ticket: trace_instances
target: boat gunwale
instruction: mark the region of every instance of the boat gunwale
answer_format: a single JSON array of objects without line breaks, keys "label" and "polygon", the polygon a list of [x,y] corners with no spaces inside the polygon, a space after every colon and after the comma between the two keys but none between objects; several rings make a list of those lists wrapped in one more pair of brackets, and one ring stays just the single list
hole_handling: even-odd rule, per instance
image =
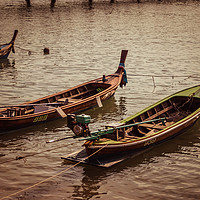
[{"label": "boat gunwale", "polygon": [[[173,130],[196,118],[198,119],[200,116],[200,108],[197,108],[196,110],[187,116],[180,120],[170,125],[163,129],[149,135],[144,136],[140,138],[134,138],[127,141],[116,141],[114,140],[95,142],[89,146],[89,148],[93,148],[91,147],[98,148],[99,145],[100,147],[103,145],[108,144],[108,146],[107,148],[117,147],[117,145],[124,145],[128,146],[128,144],[134,145],[132,144],[138,144],[146,142],[150,140],[166,134],[166,132]],[[179,94],[185,91],[190,90],[196,88],[196,92],[200,89],[200,85],[198,85],[180,91],[173,94],[149,106],[148,107],[124,120],[120,121],[120,123],[125,123],[139,116],[149,110],[161,104],[166,101],[171,99],[174,97],[183,97],[178,95]],[[194,98],[200,98],[195,96]],[[190,97],[189,95],[185,97]]]},{"label": "boat gunwale", "polygon": [[[123,71],[122,73],[116,73],[105,76],[108,77],[118,77],[118,79],[119,79],[117,83],[113,85],[109,83],[102,83],[109,85],[109,87],[102,91],[94,95],[88,97],[84,99],[80,99],[79,101],[64,105],[60,106],[58,106],[62,109],[67,109],[78,105],[83,103],[83,101],[86,102],[90,101],[94,99],[98,96],[102,97],[100,96],[106,95],[110,89],[112,91],[115,87],[117,88],[120,82],[123,75]],[[38,116],[51,114],[57,112],[56,109],[58,108],[54,107],[53,108],[46,111],[44,111],[36,113],[28,114],[19,116],[9,117],[0,117],[0,120],[2,121],[6,120],[9,121],[20,120],[29,118],[33,118]],[[21,104],[17,104],[20,105],[24,105],[33,103],[41,100],[48,99],[57,95],[59,95],[67,92],[82,86],[92,83],[97,83],[98,80],[99,82],[102,78],[100,78],[102,77],[95,79],[81,84],[65,90],[47,96],[31,101]],[[0,109],[0,112],[7,110],[7,108],[2,108],[4,109]],[[121,74],[121,79],[120,77]]]},{"label": "boat gunwale", "polygon": [[128,141],[124,142],[120,141],[117,141],[111,140],[115,142],[113,143],[107,143],[106,141],[99,143],[92,144],[92,145],[88,147],[92,149],[100,148],[100,147],[105,145],[107,144],[109,145],[105,148],[110,148],[117,147],[117,144],[119,147],[123,146],[127,146],[135,144],[135,145],[147,142],[148,141],[164,135],[168,132],[173,130],[185,124],[186,123],[191,121],[195,119],[196,117],[196,121],[200,116],[200,108],[197,109],[197,110],[181,120],[159,131],[151,134],[151,135],[144,136],[140,138],[135,139],[131,139]]}]

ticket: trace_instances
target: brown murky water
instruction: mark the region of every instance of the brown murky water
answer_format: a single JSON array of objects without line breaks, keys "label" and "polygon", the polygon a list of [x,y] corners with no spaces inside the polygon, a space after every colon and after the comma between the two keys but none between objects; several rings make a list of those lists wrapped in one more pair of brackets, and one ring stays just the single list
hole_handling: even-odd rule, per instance
[{"label": "brown murky water", "polygon": [[[123,119],[168,95],[185,88],[199,84],[200,70],[200,2],[178,3],[145,3],[137,4],[131,1],[117,2],[113,4],[96,2],[90,10],[86,2],[67,2],[63,0],[58,1],[53,11],[49,7],[49,1],[32,1],[32,7],[27,9],[23,0],[9,1],[0,1],[1,28],[0,37],[0,44],[11,40],[14,29],[18,29],[19,33],[16,41],[15,54],[11,54],[7,63],[0,63],[0,105],[15,104],[35,99],[64,89],[115,71],[119,63],[121,49],[129,49],[126,65],[129,84],[123,89],[119,88],[114,97],[104,103],[103,108],[95,108],[84,112],[92,116],[91,130],[102,128],[105,124]],[[180,199],[200,199],[200,193],[200,157],[200,125],[198,120],[195,126],[172,140],[155,147],[135,158],[129,160],[109,169],[105,169],[89,166],[77,166],[41,184],[13,196],[14,199],[121,199]],[[10,195],[54,175],[71,166],[64,164],[60,157],[81,149],[81,143],[71,139],[49,144],[45,142],[51,139],[61,138],[72,134],[66,126],[66,120],[60,120],[38,126],[16,131],[5,135],[0,135],[0,198]],[[19,156],[35,155],[17,161],[9,161]],[[42,49],[47,46],[50,50],[50,54],[44,56]],[[43,151],[54,148],[54,150],[46,152]],[[155,76],[153,81],[151,76]]]}]

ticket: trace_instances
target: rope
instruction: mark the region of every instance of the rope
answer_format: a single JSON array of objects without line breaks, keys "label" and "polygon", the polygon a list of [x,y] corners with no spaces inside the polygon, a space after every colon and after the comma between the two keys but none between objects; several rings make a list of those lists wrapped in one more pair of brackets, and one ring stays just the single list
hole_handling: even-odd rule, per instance
[{"label": "rope", "polygon": [[[66,147],[66,145],[62,145],[64,146],[61,146],[50,149],[35,153],[25,156],[18,156],[15,158],[2,162],[0,164],[2,164],[14,161],[24,159],[28,157],[34,156],[39,154],[51,151],[57,149],[61,148],[65,146]],[[67,145],[67,146],[72,145],[78,142],[74,142]]]},{"label": "rope", "polygon": [[15,48],[22,49],[20,50],[27,51],[29,56],[33,53],[37,53],[36,52],[26,49],[20,47],[15,45]]},{"label": "rope", "polygon": [[153,93],[154,93],[156,86],[154,76],[152,76],[152,77],[154,88],[152,92]]},{"label": "rope", "polygon": [[[200,91],[200,88],[197,91],[192,94],[188,97],[188,100],[186,101],[182,105],[178,107],[178,111],[180,108],[184,107],[186,104],[190,102],[189,110],[191,106],[193,101],[193,96],[195,96],[197,92],[198,93]],[[190,101],[191,101],[191,102]]]},{"label": "rope", "polygon": [[37,186],[43,183],[48,181],[49,180],[54,178],[67,171],[78,165],[82,162],[91,157],[100,151],[107,146],[109,145],[107,143],[106,145],[102,147],[87,157],[75,164],[69,167],[54,175],[48,178],[44,179],[44,180],[34,184],[28,187],[18,191],[10,195],[6,196],[2,198],[1,199],[1,200],[9,198],[15,195],[25,191],[32,188]]},{"label": "rope", "polygon": [[[165,75],[156,75],[142,74],[144,75],[136,74],[129,74],[129,76],[139,76],[143,77],[141,76],[151,77],[153,82],[153,87],[154,87],[152,92],[153,94],[156,88],[155,77],[169,77],[173,79],[176,77],[177,79],[177,77],[182,78],[184,78],[182,81],[184,81],[187,79],[192,78],[200,78],[199,76],[191,76],[193,75],[187,76],[179,76]],[[181,81],[179,81],[177,82],[180,83]]]},{"label": "rope", "polygon": [[141,76],[156,77],[171,77],[173,80],[175,77],[186,78],[200,78],[199,76],[191,76],[193,75],[187,76],[182,76],[176,75],[178,76],[170,75],[157,75],[143,74],[142,75],[138,74],[129,74],[129,76]]}]

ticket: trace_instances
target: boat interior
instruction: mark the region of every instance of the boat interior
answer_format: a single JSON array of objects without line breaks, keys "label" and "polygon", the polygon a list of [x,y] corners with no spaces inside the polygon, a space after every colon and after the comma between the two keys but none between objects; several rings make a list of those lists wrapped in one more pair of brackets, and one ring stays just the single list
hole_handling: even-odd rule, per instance
[{"label": "boat interior", "polygon": [[8,106],[0,111],[0,117],[10,117],[19,116],[36,113],[46,111],[52,109],[56,107],[62,106],[78,102],[78,101],[83,100],[89,97],[99,93],[108,88],[111,86],[110,84],[102,83],[102,80],[101,83],[97,82],[91,83],[86,84],[76,88],[72,88],[71,90],[66,90],[37,100],[30,103],[23,104],[14,106]]},{"label": "boat interior", "polygon": [[[126,125],[135,124],[135,123],[139,124],[129,127],[117,129],[111,134],[107,134],[103,136],[103,140],[108,140],[110,139],[120,141],[126,141],[136,139],[153,134],[164,129],[169,126],[170,126],[184,118],[192,113],[200,107],[200,99],[198,98],[181,97],[177,96],[167,100],[145,111],[141,114],[130,120],[130,121],[126,122]],[[106,126],[109,127],[113,128],[115,126],[108,126],[110,125]],[[146,124],[145,121],[149,121]],[[162,118],[163,120],[158,120]],[[141,124],[139,123],[142,122]]]}]

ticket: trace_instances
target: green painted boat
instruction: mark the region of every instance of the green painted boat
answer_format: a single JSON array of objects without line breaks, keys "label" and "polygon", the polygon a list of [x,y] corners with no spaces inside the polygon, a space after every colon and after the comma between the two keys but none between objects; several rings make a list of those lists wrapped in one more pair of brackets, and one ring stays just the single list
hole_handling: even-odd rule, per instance
[{"label": "green painted boat", "polygon": [[[143,149],[171,138],[180,133],[194,124],[200,116],[200,85],[180,91],[166,98],[125,119],[121,121],[119,125],[115,126],[107,126],[108,129],[105,129],[103,134],[100,132],[91,133],[91,136],[86,138],[87,140],[84,145],[88,156],[90,155],[98,150],[104,146],[105,146],[102,150],[95,154],[95,156],[104,156],[127,152],[130,151],[135,151]],[[106,130],[108,132],[106,135]]]},{"label": "green painted boat", "polygon": [[[93,154],[92,159],[96,158],[100,159],[105,158],[113,158],[123,154],[127,156],[129,152],[135,153],[149,148],[154,145],[169,139],[181,133],[186,129],[192,126],[197,120],[200,116],[200,85],[199,85],[181,91],[174,94],[163,99],[156,103],[133,115],[123,120],[115,126],[106,126],[105,130],[100,130],[90,133],[86,128],[84,132],[88,133],[86,137],[81,140],[87,140],[84,144],[85,148],[86,149],[82,150],[86,152],[85,157],[89,156]],[[80,153],[73,157],[74,161],[82,159],[77,157]],[[87,163],[93,163],[90,158]],[[82,126],[75,122],[76,126]],[[79,129],[72,129],[74,132]]]}]

